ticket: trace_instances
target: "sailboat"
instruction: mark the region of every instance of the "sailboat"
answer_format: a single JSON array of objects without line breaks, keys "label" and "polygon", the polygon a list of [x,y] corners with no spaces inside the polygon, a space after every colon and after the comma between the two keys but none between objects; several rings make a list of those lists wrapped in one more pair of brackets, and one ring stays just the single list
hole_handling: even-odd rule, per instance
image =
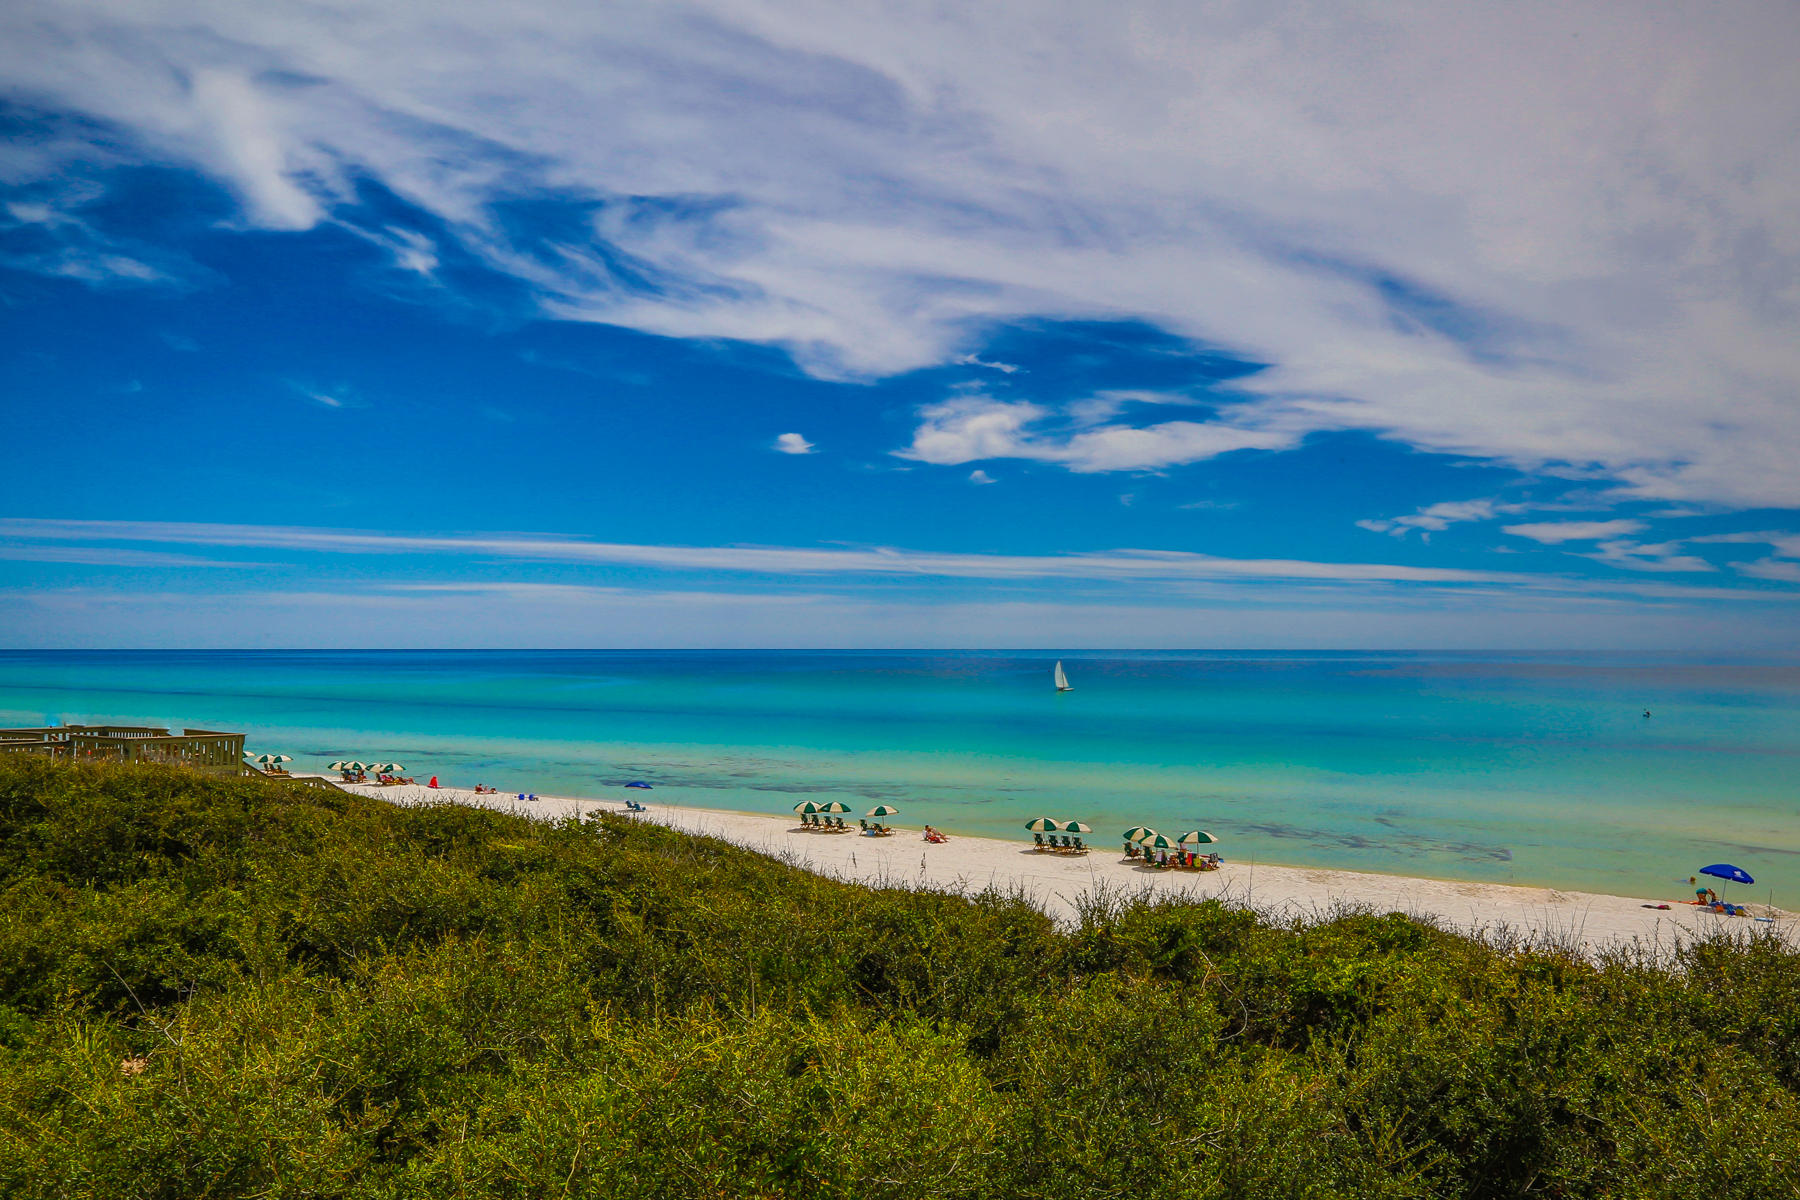
[{"label": "sailboat", "polygon": [[1058,659],[1054,668],[1054,681],[1057,692],[1068,692],[1073,690],[1064,671],[1062,662]]}]

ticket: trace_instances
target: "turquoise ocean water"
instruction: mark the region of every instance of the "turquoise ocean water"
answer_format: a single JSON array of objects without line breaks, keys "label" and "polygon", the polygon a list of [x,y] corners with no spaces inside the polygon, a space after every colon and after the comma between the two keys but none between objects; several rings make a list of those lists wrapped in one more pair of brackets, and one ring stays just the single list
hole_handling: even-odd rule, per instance
[{"label": "turquoise ocean water", "polygon": [[[1213,831],[1233,859],[1677,897],[1689,872],[1716,860],[1744,865],[1759,881],[1740,895],[1800,908],[1800,664],[1788,661],[1515,654],[1132,652],[1062,654],[1076,691],[1054,693],[1051,653],[599,652],[30,652],[0,652],[0,725],[108,721],[248,730],[252,749],[290,753],[302,769],[343,757],[402,760],[416,776],[502,788],[787,814],[800,799],[898,805],[904,824],[934,823],[954,832],[1023,838],[1022,822],[1036,815],[1086,819],[1103,845],[1129,824]],[[652,781],[654,793],[620,792],[634,778]]]}]

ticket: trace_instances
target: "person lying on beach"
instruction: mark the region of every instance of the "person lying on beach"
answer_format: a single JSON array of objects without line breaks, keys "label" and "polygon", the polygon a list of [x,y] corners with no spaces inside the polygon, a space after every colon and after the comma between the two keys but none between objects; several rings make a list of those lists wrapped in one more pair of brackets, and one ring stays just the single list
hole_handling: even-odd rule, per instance
[{"label": "person lying on beach", "polygon": [[949,839],[930,825],[924,826],[924,840],[931,843],[935,844],[947,842]]}]

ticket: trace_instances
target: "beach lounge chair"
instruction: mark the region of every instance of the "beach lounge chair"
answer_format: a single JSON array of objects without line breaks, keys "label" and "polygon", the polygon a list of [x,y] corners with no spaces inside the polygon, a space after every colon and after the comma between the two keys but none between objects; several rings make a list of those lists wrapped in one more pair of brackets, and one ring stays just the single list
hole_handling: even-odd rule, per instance
[{"label": "beach lounge chair", "polygon": [[1043,834],[1039,833],[1034,833],[1034,837],[1035,849],[1040,851],[1046,848],[1046,844]]},{"label": "beach lounge chair", "polygon": [[842,816],[833,817],[833,824],[835,829],[841,831],[847,831],[847,826]]},{"label": "beach lounge chair", "polygon": [[1080,854],[1084,854],[1088,853],[1088,849],[1085,845],[1081,837],[1077,836],[1072,839],[1072,848],[1075,853]]}]

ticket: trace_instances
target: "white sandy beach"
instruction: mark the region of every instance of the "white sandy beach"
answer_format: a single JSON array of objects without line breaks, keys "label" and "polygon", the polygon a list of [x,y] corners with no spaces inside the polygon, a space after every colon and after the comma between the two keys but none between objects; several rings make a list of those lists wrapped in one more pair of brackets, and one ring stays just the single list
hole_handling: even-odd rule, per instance
[{"label": "white sandy beach", "polygon": [[[1079,897],[1097,890],[1215,898],[1281,917],[1318,918],[1348,906],[1434,919],[1448,927],[1471,933],[1509,932],[1531,941],[1546,940],[1596,954],[1610,947],[1638,944],[1661,949],[1723,928],[1741,932],[1773,930],[1792,942],[1800,932],[1797,914],[1752,905],[1768,922],[1723,916],[1682,903],[1679,893],[1650,898],[1230,861],[1213,873],[1147,869],[1124,858],[1117,843],[1104,843],[1080,857],[1035,852],[1028,841],[953,836],[947,844],[926,844],[919,829],[901,828],[888,838],[801,830],[797,819],[656,804],[648,793],[649,811],[634,818],[721,839],[834,878],[857,883],[924,887],[965,894],[1019,889],[1054,918],[1071,919]],[[467,803],[549,820],[600,812],[628,816],[622,802],[544,796],[522,803],[513,795],[477,795],[468,789],[348,784],[347,789],[399,804]],[[1644,906],[1668,902],[1667,911]]]}]

